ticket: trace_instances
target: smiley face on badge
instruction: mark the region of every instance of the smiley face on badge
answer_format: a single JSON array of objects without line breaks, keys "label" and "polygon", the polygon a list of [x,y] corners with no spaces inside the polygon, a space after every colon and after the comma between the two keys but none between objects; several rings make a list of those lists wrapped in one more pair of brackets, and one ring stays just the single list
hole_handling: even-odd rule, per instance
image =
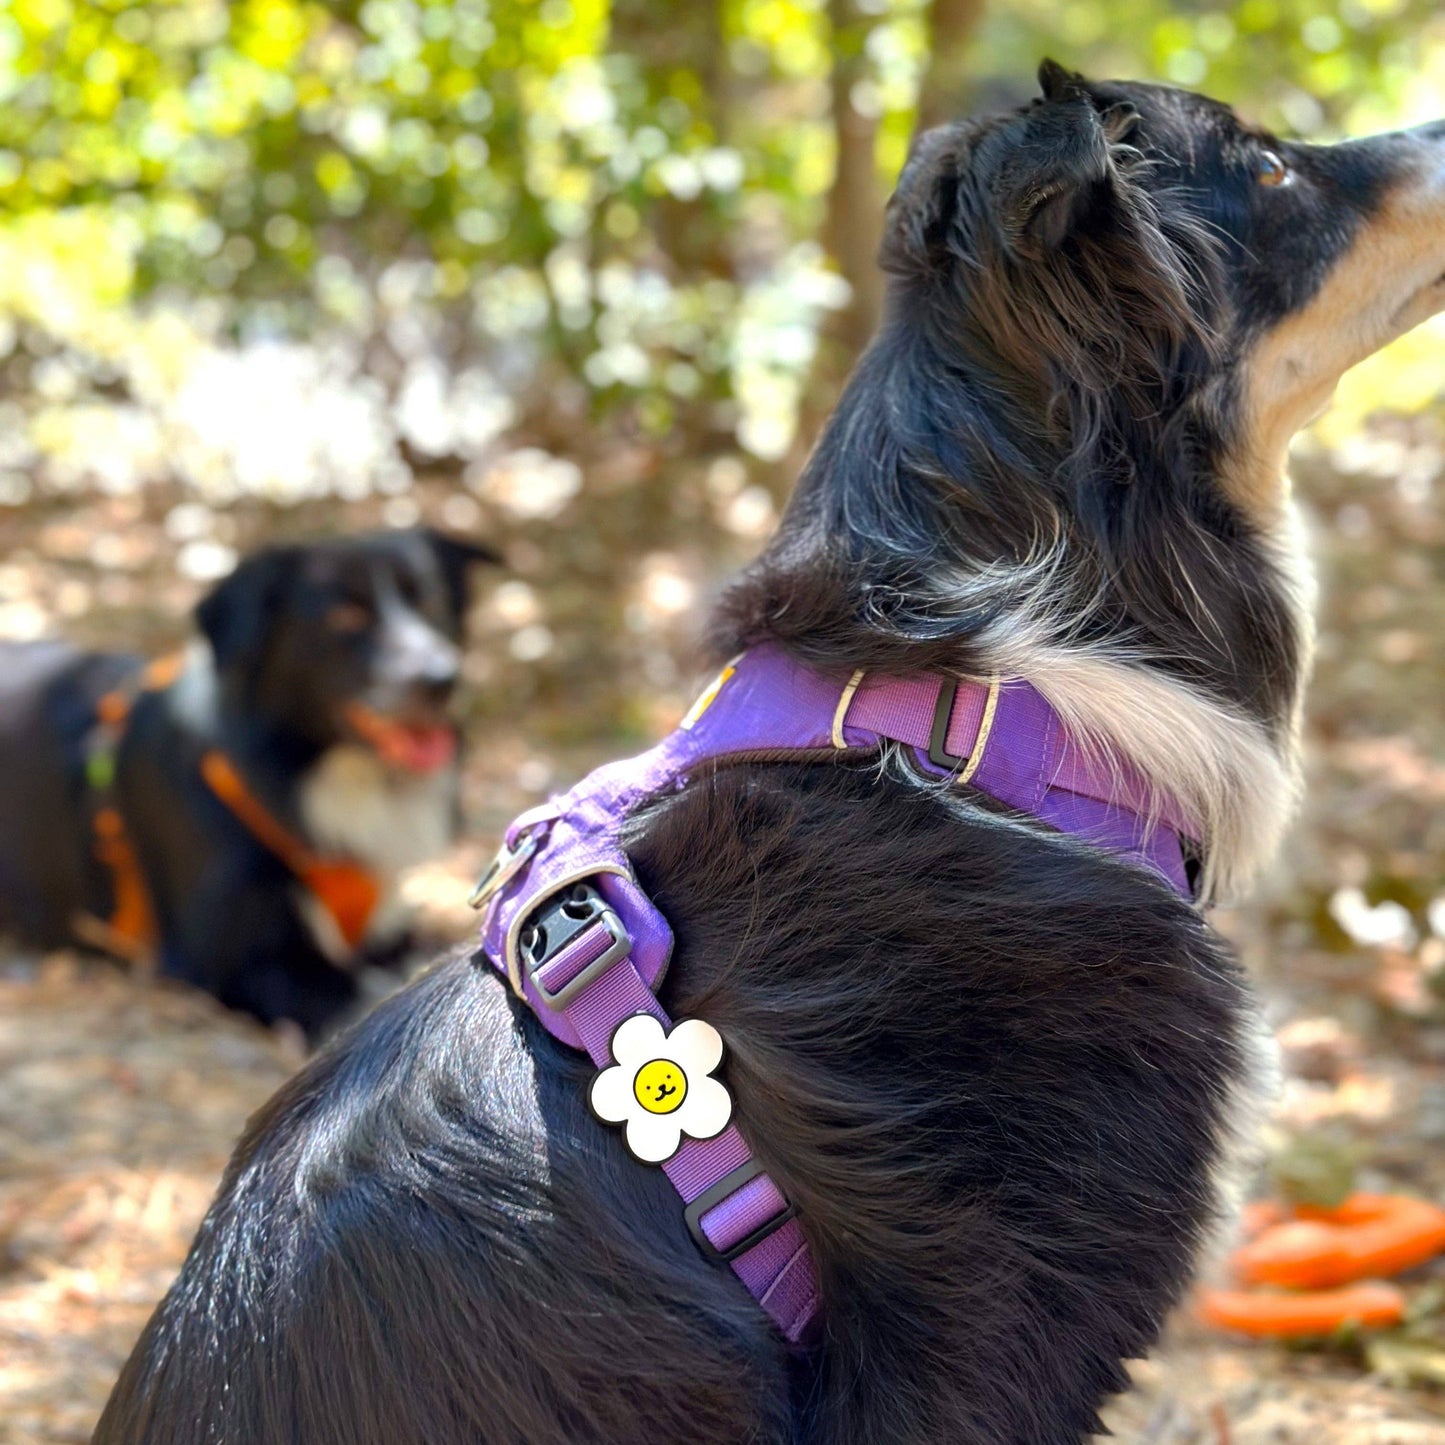
[{"label": "smiley face on badge", "polygon": [[613,1034],[610,1053],[616,1062],[595,1076],[588,1095],[593,1113],[606,1122],[624,1126],[627,1149],[641,1162],[660,1164],[673,1157],[685,1137],[708,1140],[726,1128],[732,1113],[732,1098],[723,1084],[711,1076],[722,1060],[723,1044],[717,1030],[703,1020],[683,1020],[669,1032],[649,1013],[638,1013],[624,1020]]},{"label": "smiley face on badge", "polygon": [[687,1096],[687,1080],[682,1068],[669,1059],[660,1058],[650,1060],[639,1068],[633,1083],[634,1096],[643,1109],[654,1115],[671,1114],[681,1107]]}]

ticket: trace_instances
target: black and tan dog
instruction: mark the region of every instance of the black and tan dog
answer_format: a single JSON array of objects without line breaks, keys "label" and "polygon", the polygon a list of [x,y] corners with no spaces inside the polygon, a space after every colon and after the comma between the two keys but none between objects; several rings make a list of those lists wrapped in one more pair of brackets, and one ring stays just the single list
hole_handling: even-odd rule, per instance
[{"label": "black and tan dog", "polygon": [[[667,1179],[634,1163],[586,1111],[586,1061],[557,1044],[470,959],[456,958],[393,999],[283,1090],[250,1126],[181,1274],[127,1364],[96,1435],[101,1445],[308,1441],[355,1445],[810,1442],[1066,1445],[1089,1436],[1128,1359],[1146,1352],[1229,1204],[1269,1063],[1245,980],[1197,910],[1150,875],[972,792],[923,785],[907,767],[751,761],[656,798],[630,822],[629,859],[677,934],[661,998],[671,1017],[706,1017],[729,1042],[726,1070],[742,1130],[799,1215],[822,1280],[822,1339],[792,1354],[735,1278],[696,1252]],[[716,624],[723,652],[769,639],[823,669],[1019,675],[1107,755],[1125,758],[1199,823],[1199,899],[1237,893],[1270,854],[1292,807],[1300,699],[1310,655],[1309,589],[1283,470],[1290,435],[1326,403],[1342,371],[1445,305],[1445,125],[1325,148],[1275,139],[1206,98],[1146,85],[1089,82],[1046,64],[1041,97],[1017,112],[943,127],[920,140],[892,204],[884,247],[891,302],[770,547],[732,588]]]},{"label": "black and tan dog", "polygon": [[445,710],[458,676],[468,570],[492,555],[472,544],[422,530],[348,541],[270,547],[247,558],[197,608],[202,641],[182,658],[146,669],[133,657],[83,652],[59,642],[0,646],[0,927],[45,948],[82,941],[128,956],[150,956],[164,974],[196,984],[266,1021],[292,1019],[314,1036],[355,1000],[357,957],[395,950],[405,921],[391,892],[399,870],[445,851],[457,824],[456,731]]}]

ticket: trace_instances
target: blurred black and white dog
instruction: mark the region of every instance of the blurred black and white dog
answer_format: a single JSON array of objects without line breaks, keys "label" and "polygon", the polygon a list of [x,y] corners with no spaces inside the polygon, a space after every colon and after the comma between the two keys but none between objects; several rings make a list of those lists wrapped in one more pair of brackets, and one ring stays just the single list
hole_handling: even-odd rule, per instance
[{"label": "blurred black and white dog", "polygon": [[405,925],[392,891],[399,870],[445,851],[457,824],[456,730],[446,711],[458,677],[468,571],[492,556],[483,548],[426,529],[343,541],[269,547],[247,558],[196,609],[202,639],[174,665],[146,671],[137,658],[82,651],[58,642],[0,646],[0,927],[45,948],[82,940],[128,954],[151,955],[164,974],[192,982],[266,1021],[292,1019],[314,1036],[354,1001],[357,958],[395,950]]},{"label": "blurred black and white dog", "polygon": [[[586,1060],[554,1042],[477,962],[458,956],[393,998],[291,1083],[251,1122],[182,1272],[127,1364],[97,1432],[100,1445],[423,1445],[737,1445],[1076,1445],[1097,1428],[1097,1410],[1151,1343],[1230,1201],[1269,1063],[1245,979],[1198,909],[1151,875],[967,788],[949,790],[887,757],[861,764],[751,759],[644,803],[626,833],[631,864],[677,936],[661,999],[672,1018],[705,1017],[729,1043],[725,1068],[742,1131],[799,1216],[821,1278],[822,1338],[792,1353],[734,1277],[693,1248],[673,1188],[588,1115]],[[1238,893],[1275,848],[1295,796],[1297,729],[1310,649],[1309,588],[1283,470],[1289,437],[1327,402],[1342,371],[1445,305],[1445,125],[1327,147],[1279,140],[1200,96],[1147,85],[1091,82],[1046,63],[1040,97],[1015,112],[944,126],[919,140],[891,206],[882,258],[892,287],[885,323],[855,372],[772,544],[730,590],[715,625],[722,654],[766,640],[846,681],[853,670],[1026,678],[1102,756],[1126,760],[1198,824],[1197,900]]]}]

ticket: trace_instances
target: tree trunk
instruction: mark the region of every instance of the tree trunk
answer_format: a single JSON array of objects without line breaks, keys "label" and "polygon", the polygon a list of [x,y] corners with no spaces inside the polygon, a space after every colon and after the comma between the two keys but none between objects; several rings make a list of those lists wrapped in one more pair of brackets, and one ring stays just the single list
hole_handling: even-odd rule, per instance
[{"label": "tree trunk", "polygon": [[[860,10],[857,0],[829,0],[828,12],[833,31],[832,116],[837,162],[821,238],[849,285],[853,296],[847,309],[830,317],[820,338],[819,352],[800,409],[798,434],[787,462],[788,474],[797,473],[851,367],[876,328],[882,312],[884,281],[876,261],[882,230],[884,199],[875,160],[876,122],[854,105],[854,87],[867,77],[866,44],[875,19]],[[929,17],[930,63],[919,93],[919,129],[952,118],[966,108],[969,98],[968,63],[971,44],[986,11],[987,0],[933,0]]]},{"label": "tree trunk", "polygon": [[829,11],[833,35],[833,65],[831,77],[832,120],[836,155],[834,179],[828,198],[823,240],[853,293],[848,307],[834,317],[829,330],[833,342],[847,352],[850,360],[869,340],[881,314],[883,287],[876,259],[881,232],[883,199],[878,179],[875,148],[877,126],[874,116],[859,111],[854,99],[855,88],[867,77],[866,42],[875,20],[859,11],[856,0],[830,0]]},{"label": "tree trunk", "polygon": [[922,130],[955,118],[966,111],[972,99],[969,72],[969,51],[986,9],[986,0],[932,0],[929,27],[930,64],[921,89],[918,112],[918,129]]}]

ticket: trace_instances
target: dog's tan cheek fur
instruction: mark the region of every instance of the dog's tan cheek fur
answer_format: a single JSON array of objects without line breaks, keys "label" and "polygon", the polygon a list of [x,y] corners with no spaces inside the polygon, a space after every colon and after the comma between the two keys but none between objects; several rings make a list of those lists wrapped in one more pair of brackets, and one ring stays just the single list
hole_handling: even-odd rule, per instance
[{"label": "dog's tan cheek fur", "polygon": [[1232,463],[1224,469],[1225,481],[1234,499],[1267,531],[1276,528],[1290,493],[1285,460],[1292,437],[1327,407],[1342,374],[1445,305],[1445,286],[1436,301],[1425,295],[1418,306],[1410,307],[1411,298],[1425,292],[1445,268],[1445,193],[1437,174],[1445,159],[1426,155],[1417,172],[1398,183],[1378,215],[1364,225],[1351,248],[1335,265],[1312,301],[1262,336],[1243,365],[1243,434]]}]

